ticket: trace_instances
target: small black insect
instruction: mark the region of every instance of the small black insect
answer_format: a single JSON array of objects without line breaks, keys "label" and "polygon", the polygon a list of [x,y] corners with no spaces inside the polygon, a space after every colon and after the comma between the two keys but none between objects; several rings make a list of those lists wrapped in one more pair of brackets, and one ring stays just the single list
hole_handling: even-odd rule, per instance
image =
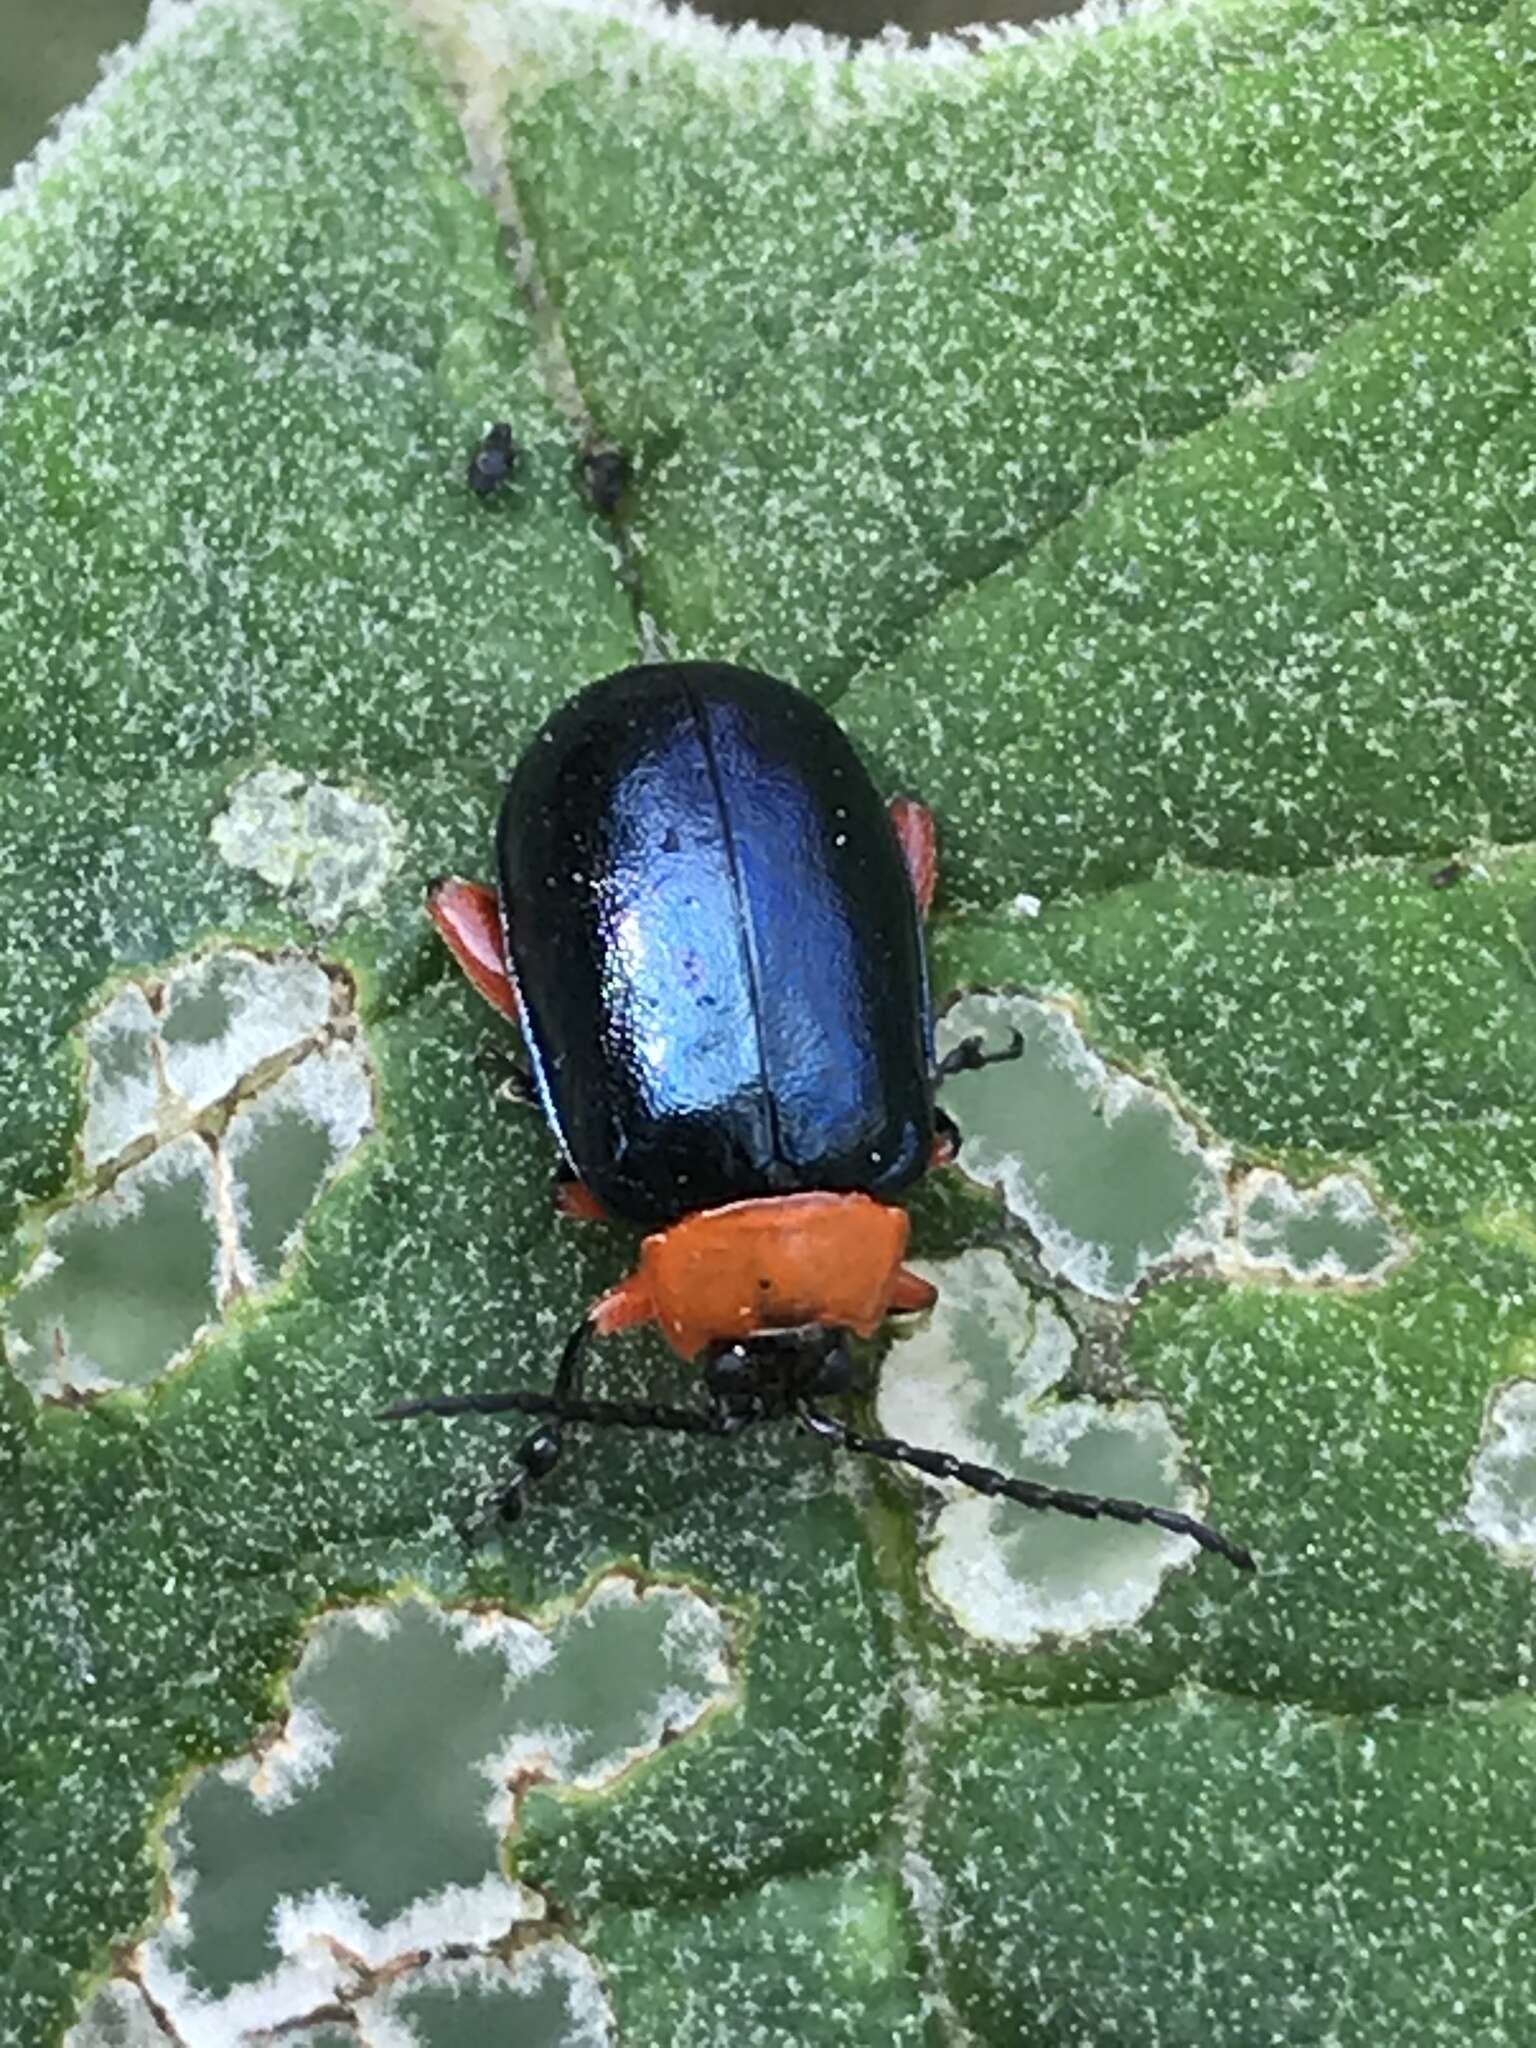
[{"label": "small black insect", "polygon": [[605,514],[612,513],[617,507],[629,482],[630,468],[628,456],[620,447],[610,443],[592,442],[584,451],[581,458],[581,468],[588,496],[596,509]]},{"label": "small black insect", "polygon": [[1456,885],[1466,877],[1468,869],[1461,861],[1453,859],[1431,874],[1429,878],[1432,887],[1443,889]]},{"label": "small black insect", "polygon": [[467,479],[470,488],[479,496],[488,498],[497,492],[510,478],[521,454],[508,423],[499,422],[492,425],[473,453],[468,466]]}]

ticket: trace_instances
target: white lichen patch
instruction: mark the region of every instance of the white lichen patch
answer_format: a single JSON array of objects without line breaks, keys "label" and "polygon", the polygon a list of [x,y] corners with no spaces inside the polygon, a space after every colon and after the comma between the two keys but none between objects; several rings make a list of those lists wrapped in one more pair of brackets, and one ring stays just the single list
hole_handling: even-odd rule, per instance
[{"label": "white lichen patch", "polygon": [[138,1985],[130,1980],[114,1979],[103,1985],[87,2005],[80,2018],[64,2037],[63,2048],[167,2048],[167,2037],[156,2020]]},{"label": "white lichen patch", "polygon": [[615,2037],[613,2018],[600,1976],[590,1959],[571,1943],[553,1937],[513,1954],[509,1963],[486,1957],[433,1961],[390,1978],[376,1994],[360,1999],[355,2007],[364,2048],[452,2048],[452,2044],[515,2042],[518,2048],[609,2048]]},{"label": "white lichen patch", "polygon": [[1004,1047],[1015,1030],[1025,1041],[1022,1058],[951,1080],[945,1096],[965,1135],[958,1163],[971,1178],[999,1189],[1010,1211],[1031,1229],[1048,1270],[1086,1292],[1111,1301],[1126,1299],[1158,1266],[1215,1253],[1230,1223],[1225,1154],[1202,1137],[1163,1092],[1109,1065],[1090,1048],[1066,1007],[1020,994],[966,996],[940,1020],[939,1052],[979,1035],[991,1049]]},{"label": "white lichen patch", "polygon": [[214,819],[210,833],[221,856],[233,866],[253,871],[281,893],[293,897],[302,915],[319,931],[333,931],[347,916],[378,902],[399,859],[401,832],[388,810],[330,782],[307,779],[297,771],[274,766],[248,775],[230,787],[227,808]]},{"label": "white lichen patch", "polygon": [[[534,1933],[545,1917],[543,1900],[503,1874],[503,1842],[523,1791],[542,1780],[591,1793],[737,1698],[730,1617],[696,1591],[613,1575],[545,1625],[489,1610],[441,1612],[422,1603],[353,1609],[321,1618],[296,1673],[286,1723],[258,1753],[197,1775],[169,1824],[172,1909],[137,1961],[147,1987],[189,2048],[210,2048],[338,2006],[380,2047],[439,2038],[429,2015],[447,2002],[523,2039],[581,2046],[609,2039],[607,2006],[589,1962],[568,1944]],[[490,1950],[524,1929],[511,1970]]]},{"label": "white lichen patch", "polygon": [[239,1242],[238,1285],[247,1290],[272,1283],[297,1245],[305,1217],[343,1161],[355,1150],[373,1122],[373,1085],[367,1062],[356,1043],[343,1042],[320,1048],[285,1071],[231,1120],[221,1147],[230,1178]]},{"label": "white lichen patch", "polygon": [[1349,1282],[1359,1285],[1376,1284],[1411,1254],[1412,1243],[1393,1228],[1364,1181],[1354,1174],[1333,1174],[1309,1187],[1298,1187],[1276,1171],[1260,1168],[1244,1174],[1237,1191],[1233,1245],[1224,1261],[1238,1270],[1255,1267],[1298,1282]]},{"label": "white lichen patch", "polygon": [[190,1128],[199,1116],[272,1061],[293,1054],[327,1025],[333,1005],[333,983],[317,962],[296,954],[267,958],[235,947],[189,959],[153,982],[128,984],[85,1024],[87,1114],[81,1141],[85,1169],[97,1173],[146,1140],[165,1140]]},{"label": "white lichen patch", "polygon": [[[1101,1404],[1055,1393],[1073,1358],[1073,1332],[1055,1308],[1032,1295],[997,1252],[979,1250],[922,1270],[939,1288],[939,1303],[923,1325],[896,1339],[881,1373],[877,1410],[882,1430],[1039,1483],[1200,1513],[1199,1494],[1180,1476],[1184,1448],[1163,1408],[1148,1399]],[[1014,1649],[1081,1638],[1134,1622],[1149,1610],[1167,1573],[1197,1554],[1192,1540],[1152,1529],[1032,1510],[927,1480],[920,1482],[948,1496],[932,1527],[922,1569],[926,1590],[968,1634]]]},{"label": "white lichen patch", "polygon": [[46,1225],[40,1251],[6,1310],[4,1324],[8,1354],[21,1380],[41,1399],[144,1384],[182,1356],[218,1314],[222,1252],[215,1210],[214,1158],[201,1136],[187,1133],[128,1169],[101,1193],[58,1212]]},{"label": "white lichen patch", "polygon": [[996,1052],[1018,1031],[1025,1042],[1022,1058],[951,1078],[945,1093],[964,1134],[957,1164],[968,1176],[995,1188],[1036,1239],[1045,1268],[1060,1280],[1102,1300],[1125,1301],[1147,1280],[1172,1267],[1202,1264],[1236,1282],[1257,1277],[1308,1286],[1379,1284],[1412,1254],[1412,1240],[1391,1222],[1360,1175],[1339,1171],[1305,1187],[1266,1166],[1234,1171],[1228,1146],[1202,1133],[1164,1091],[1112,1066],[1090,1047],[1066,1004],[1013,993],[966,996],[939,1022],[939,1052],[975,1036]]},{"label": "white lichen patch", "polygon": [[1024,1429],[1037,1402],[1060,1382],[1070,1367],[1076,1344],[1074,1331],[1051,1303],[1028,1292],[999,1251],[974,1250],[939,1265],[915,1267],[939,1286],[939,1304],[919,1325],[899,1332],[880,1376],[878,1411],[882,1427],[915,1442],[932,1443],[980,1463],[990,1457],[1002,1433]]},{"label": "white lichen patch", "polygon": [[94,1170],[155,1133],[161,1116],[162,1090],[156,1044],[156,1020],[144,988],[132,983],[120,991],[86,1026],[87,1075],[86,1080],[87,1111],[81,1140],[86,1167]]},{"label": "white lichen patch", "polygon": [[13,1368],[39,1398],[65,1398],[148,1383],[182,1360],[236,1298],[278,1281],[313,1205],[374,1122],[373,1081],[345,983],[305,956],[267,958],[232,947],[182,963],[155,980],[123,987],[86,1025],[86,1111],[81,1152],[96,1184],[36,1226],[36,1253],[4,1311],[3,1327]]},{"label": "white lichen patch", "polygon": [[1466,1504],[1459,1524],[1486,1545],[1502,1562],[1536,1573],[1536,1379],[1518,1379],[1498,1390],[1490,1404],[1481,1445],[1473,1461]]},{"label": "white lichen patch", "polygon": [[183,1114],[195,1116],[217,1103],[270,1060],[289,1054],[321,1029],[331,1014],[332,982],[317,962],[298,954],[266,958],[234,948],[201,955],[168,976],[162,986],[159,1036],[166,1087]]},{"label": "white lichen patch", "polygon": [[[518,1679],[519,1728],[509,1744],[486,1768],[499,1787],[518,1788],[537,1778],[592,1792],[614,1781],[640,1760],[735,1696],[729,1657],[731,1626],[722,1611],[684,1586],[642,1586],[621,1574],[604,1580],[549,1640],[550,1656],[536,1669],[528,1669],[520,1646],[510,1645],[522,1665]],[[492,1811],[503,1826],[515,1820],[515,1810],[502,1795]],[[613,1672],[623,1671],[625,1684],[614,1686]]]}]

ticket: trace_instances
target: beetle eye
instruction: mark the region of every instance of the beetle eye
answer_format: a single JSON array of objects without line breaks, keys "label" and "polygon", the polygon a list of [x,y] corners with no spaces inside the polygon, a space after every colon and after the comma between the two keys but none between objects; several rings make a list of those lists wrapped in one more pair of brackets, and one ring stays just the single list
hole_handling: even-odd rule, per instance
[{"label": "beetle eye", "polygon": [[708,1356],[704,1370],[706,1386],[711,1395],[726,1397],[748,1393],[754,1390],[758,1379],[757,1365],[744,1347],[737,1343],[717,1346]]},{"label": "beetle eye", "polygon": [[818,1395],[833,1395],[847,1392],[853,1381],[853,1362],[845,1344],[839,1340],[832,1343],[819,1360],[811,1390]]}]

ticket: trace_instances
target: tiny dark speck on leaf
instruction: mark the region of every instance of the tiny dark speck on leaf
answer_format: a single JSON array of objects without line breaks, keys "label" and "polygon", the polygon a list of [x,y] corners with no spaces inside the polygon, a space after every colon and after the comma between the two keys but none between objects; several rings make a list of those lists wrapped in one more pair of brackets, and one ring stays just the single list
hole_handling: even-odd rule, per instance
[{"label": "tiny dark speck on leaf", "polygon": [[617,508],[629,480],[629,460],[624,451],[613,444],[593,443],[584,450],[581,459],[581,470],[589,498],[596,509],[606,515]]},{"label": "tiny dark speck on leaf", "polygon": [[481,497],[490,497],[506,483],[513,473],[520,453],[508,423],[498,422],[491,426],[471,457],[467,477],[470,488]]}]

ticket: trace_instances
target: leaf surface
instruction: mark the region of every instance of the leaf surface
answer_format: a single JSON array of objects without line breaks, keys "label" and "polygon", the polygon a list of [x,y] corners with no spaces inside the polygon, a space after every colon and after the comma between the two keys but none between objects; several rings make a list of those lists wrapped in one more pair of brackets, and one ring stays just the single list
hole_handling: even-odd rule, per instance
[{"label": "leaf surface", "polygon": [[[1530,279],[1536,105],[1529,9],[1395,0],[1214,0],[930,55],[721,35],[685,17],[338,0],[172,7],[0,209],[0,1294],[5,1712],[0,1718],[1,2032],[27,2042],[229,2041],[278,2024],[319,2045],[474,2040],[742,2042],[1519,2042],[1536,1985],[1526,1801],[1536,1488],[1525,1397],[1536,1371],[1536,1037]],[[1257,1550],[1251,1582],[1152,1533],[976,1511],[769,1429],[723,1444],[593,1431],[510,1535],[467,1557],[450,1519],[504,1477],[517,1439],[491,1423],[378,1425],[376,1409],[409,1394],[546,1383],[572,1322],[633,1254],[624,1232],[555,1216],[548,1136],[488,1083],[483,1050],[508,1038],[452,973],[420,907],[428,877],[486,872],[497,786],[554,703],[654,649],[758,663],[832,701],[886,789],[921,792],[942,821],[937,989],[998,991],[1037,1027],[1031,1059],[958,1080],[949,1101],[974,1148],[914,1199],[914,1237],[956,1313],[888,1350],[880,1399],[1101,1492],[1130,1470]],[[689,1375],[637,1336],[604,1348],[602,1393],[685,1401]],[[591,435],[623,443],[633,479],[612,522],[580,489]],[[495,499],[467,490],[470,451],[502,419],[522,453]],[[295,955],[317,1008],[294,1023]]]}]

